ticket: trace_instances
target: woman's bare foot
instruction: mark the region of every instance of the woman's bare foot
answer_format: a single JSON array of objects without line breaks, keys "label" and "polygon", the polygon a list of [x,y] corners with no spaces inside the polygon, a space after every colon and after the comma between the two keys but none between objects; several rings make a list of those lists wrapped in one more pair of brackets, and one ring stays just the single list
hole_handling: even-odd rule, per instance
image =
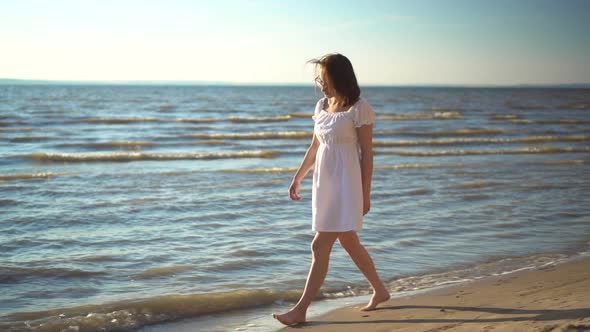
[{"label": "woman's bare foot", "polygon": [[301,311],[294,308],[288,312],[284,314],[273,314],[273,318],[274,318],[284,325],[291,326],[301,324],[305,322],[306,320],[306,313],[305,311]]},{"label": "woman's bare foot", "polygon": [[366,306],[361,309],[361,311],[369,311],[374,310],[377,306],[377,305],[390,299],[390,295],[388,291],[384,290],[379,292],[374,292],[374,293],[370,301]]}]

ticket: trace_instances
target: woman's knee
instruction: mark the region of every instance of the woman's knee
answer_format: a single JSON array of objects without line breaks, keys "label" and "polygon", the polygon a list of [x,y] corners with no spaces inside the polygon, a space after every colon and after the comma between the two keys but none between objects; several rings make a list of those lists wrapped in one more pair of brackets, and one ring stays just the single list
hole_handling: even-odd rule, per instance
[{"label": "woman's knee", "polygon": [[325,236],[316,236],[313,240],[311,244],[311,249],[314,254],[320,254],[327,251],[328,252],[330,251],[336,238],[336,235],[330,235],[332,234]]},{"label": "woman's knee", "polygon": [[344,249],[348,251],[353,250],[359,246],[360,244],[357,234],[353,231],[349,231],[351,232],[347,232],[340,234],[338,238],[339,242]]}]

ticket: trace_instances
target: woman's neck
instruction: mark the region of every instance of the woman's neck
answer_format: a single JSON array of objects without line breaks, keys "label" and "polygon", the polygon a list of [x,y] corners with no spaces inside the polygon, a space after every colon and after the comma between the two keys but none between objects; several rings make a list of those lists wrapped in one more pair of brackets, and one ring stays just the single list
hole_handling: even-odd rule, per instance
[{"label": "woman's neck", "polygon": [[333,96],[335,97],[329,97],[328,99],[328,103],[330,107],[335,108],[341,108],[346,106],[345,103],[344,99],[339,97]]}]

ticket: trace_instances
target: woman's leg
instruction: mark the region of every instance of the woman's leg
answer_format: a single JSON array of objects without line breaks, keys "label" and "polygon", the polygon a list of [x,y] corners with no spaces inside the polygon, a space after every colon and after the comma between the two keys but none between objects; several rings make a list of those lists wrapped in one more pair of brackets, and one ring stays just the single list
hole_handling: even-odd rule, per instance
[{"label": "woman's leg", "polygon": [[329,257],[334,243],[340,233],[332,232],[317,232],[311,244],[312,254],[312,262],[303,294],[297,304],[287,313],[279,315],[273,313],[273,317],[285,325],[293,325],[305,322],[307,309],[322,285],[328,271]]},{"label": "woman's leg", "polygon": [[360,310],[366,311],[373,310],[380,303],[386,301],[390,298],[390,294],[379,277],[375,268],[372,260],[365,248],[362,245],[355,231],[340,233],[338,239],[341,245],[347,252],[359,269],[362,272],[369,282],[373,290],[373,295],[368,305]]}]

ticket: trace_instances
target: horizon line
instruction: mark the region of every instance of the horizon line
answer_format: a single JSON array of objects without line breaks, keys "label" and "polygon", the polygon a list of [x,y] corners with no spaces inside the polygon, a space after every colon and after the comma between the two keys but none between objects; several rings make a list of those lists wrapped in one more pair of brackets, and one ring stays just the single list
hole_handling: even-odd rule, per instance
[{"label": "horizon line", "polygon": [[[313,86],[312,82],[307,83],[301,82],[242,82],[220,81],[188,80],[72,80],[32,79],[0,78],[0,85],[49,85],[54,84],[77,85],[75,84],[86,85],[173,85],[186,86],[205,85],[228,86]],[[461,87],[549,87],[553,86],[558,87],[568,86],[575,87],[585,87],[590,88],[590,82],[563,82],[559,83],[420,83],[386,84],[382,83],[372,84],[362,84],[361,87]]]}]

